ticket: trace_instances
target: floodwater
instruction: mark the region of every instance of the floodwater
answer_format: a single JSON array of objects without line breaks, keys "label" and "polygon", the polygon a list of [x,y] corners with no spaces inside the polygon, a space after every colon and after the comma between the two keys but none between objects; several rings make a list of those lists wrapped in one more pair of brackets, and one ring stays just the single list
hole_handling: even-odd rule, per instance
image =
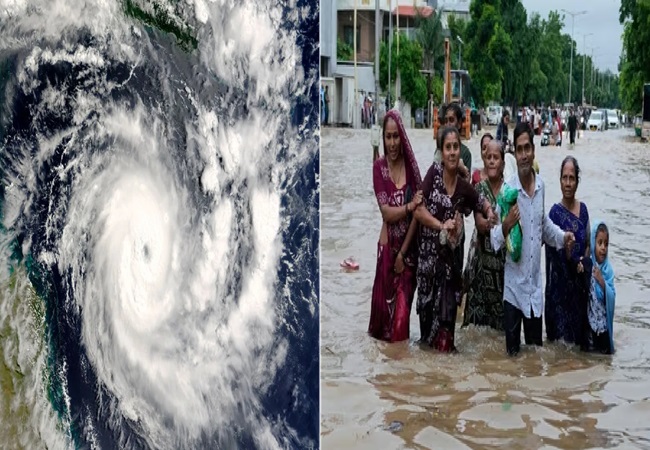
[{"label": "floodwater", "polygon": [[[617,354],[610,356],[579,353],[578,348],[554,342],[538,349],[524,346],[518,358],[506,357],[504,335],[482,327],[457,328],[458,355],[444,355],[419,345],[419,322],[413,306],[410,341],[391,345],[368,337],[367,332],[381,218],[372,190],[372,151],[369,131],[325,128],[322,132],[321,161],[322,186],[321,190],[321,429],[323,449],[354,449],[588,449],[597,448],[650,449],[650,222],[650,145],[636,141],[633,129],[586,132],[573,149],[538,146],[535,153],[546,185],[546,210],[561,199],[559,181],[560,163],[568,153],[576,157],[583,172],[576,196],[587,204],[592,219],[603,218],[610,228],[610,258],[616,273],[617,298],[614,331]],[[423,177],[432,161],[433,145],[431,129],[408,131]],[[360,264],[359,272],[343,273],[338,263],[352,255]],[[467,142],[473,155],[473,167],[481,166],[478,136]],[[469,236],[473,229],[473,219],[465,220]]]}]

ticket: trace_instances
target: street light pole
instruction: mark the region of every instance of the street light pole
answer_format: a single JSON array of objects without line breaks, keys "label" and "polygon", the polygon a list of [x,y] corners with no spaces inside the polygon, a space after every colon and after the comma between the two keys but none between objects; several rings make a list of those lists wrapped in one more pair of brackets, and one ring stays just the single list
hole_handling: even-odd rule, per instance
[{"label": "street light pole", "polygon": [[592,48],[591,60],[592,68],[590,81],[591,89],[590,99],[590,103],[593,107],[593,92],[594,88],[593,79],[596,69],[593,56],[593,52],[598,48]]},{"label": "street light pole", "polygon": [[357,0],[354,0],[353,32],[354,73],[354,99],[355,111],[353,115],[353,128],[356,128],[358,125],[359,110],[358,97],[358,91],[357,68],[357,31]]},{"label": "street light pole", "polygon": [[576,15],[580,15],[588,13],[586,12],[588,11],[572,12],[568,11],[562,8],[562,11],[572,16],[572,23],[571,46],[570,68],[569,85],[569,95],[568,102],[571,102],[571,98],[572,76],[572,67],[574,47],[573,33],[574,31],[574,20]]},{"label": "street light pole", "polygon": [[392,25],[392,9],[391,0],[389,0],[389,23],[388,56],[388,88],[387,97],[388,101],[387,106],[387,110],[391,109],[392,105],[391,96],[391,71],[392,67],[391,63],[392,55],[392,42],[393,38]]},{"label": "street light pole", "polygon": [[585,101],[585,71],[586,49],[586,37],[592,35],[593,35],[593,33],[583,34],[583,61],[582,82],[582,89],[581,104],[584,105]]},{"label": "street light pole", "polygon": [[376,124],[378,119],[376,115],[378,110],[377,104],[379,99],[379,91],[380,69],[380,53],[381,31],[381,23],[379,1],[376,1],[375,4],[375,122]]},{"label": "street light pole", "polygon": [[460,44],[459,47],[459,57],[458,55],[459,62],[458,69],[460,70],[462,69],[461,60],[461,48],[464,43],[460,37],[461,36],[456,36],[456,38]]}]

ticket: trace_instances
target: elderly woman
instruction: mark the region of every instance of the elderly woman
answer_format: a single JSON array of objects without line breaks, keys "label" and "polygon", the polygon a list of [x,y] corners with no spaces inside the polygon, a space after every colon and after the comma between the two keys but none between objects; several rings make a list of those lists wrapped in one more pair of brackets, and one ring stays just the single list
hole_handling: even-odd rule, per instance
[{"label": "elderly woman", "polygon": [[471,185],[475,186],[487,178],[486,164],[485,157],[486,152],[488,143],[493,140],[493,136],[489,133],[485,133],[481,138],[480,142],[481,156],[484,165],[482,169],[475,169],[472,174],[471,181]]},{"label": "elderly woman", "polygon": [[591,279],[590,228],[588,208],[585,204],[575,198],[580,178],[580,169],[577,161],[573,156],[568,156],[562,161],[560,182],[562,194],[562,200],[550,209],[549,218],[564,231],[572,231],[575,237],[575,244],[572,250],[559,249],[546,245],[546,256],[545,322],[548,341],[563,340],[569,343],[575,343],[584,348],[587,343],[588,319],[587,314]]},{"label": "elderly woman", "polygon": [[375,338],[392,342],[409,339],[409,316],[416,285],[417,246],[413,245],[418,223],[413,220],[413,212],[422,201],[422,194],[419,190],[421,183],[421,175],[398,110],[390,110],[385,115],[383,125],[384,156],[376,160],[373,165],[373,181],[375,194],[382,217],[382,224],[378,246],[376,273],[373,288],[370,321],[368,331]]},{"label": "elderly woman", "polygon": [[460,176],[458,171],[460,162],[460,136],[456,127],[448,126],[440,129],[438,146],[442,149],[442,163],[433,162],[422,184],[423,203],[415,209],[415,217],[421,225],[417,274],[418,293],[417,304],[417,312],[420,317],[421,341],[443,352],[455,351],[454,334],[457,309],[461,301],[462,279],[462,270],[454,256],[454,249],[458,244],[462,222],[462,214],[468,215],[471,210],[483,212],[490,221],[496,220],[489,202],[473,189],[470,183]]},{"label": "elderly woman", "polygon": [[[490,237],[490,230],[493,224],[488,221],[479,214],[475,214],[476,229],[470,253],[474,255],[469,263],[465,281],[467,289],[463,326],[471,324],[480,325],[486,325],[498,330],[503,330],[503,292],[504,266],[506,253],[504,247],[496,252],[492,247]],[[497,197],[503,185],[504,155],[504,150],[499,141],[493,140],[487,144],[483,159],[487,178],[476,185],[476,190],[488,200],[495,211],[497,207]]]}]

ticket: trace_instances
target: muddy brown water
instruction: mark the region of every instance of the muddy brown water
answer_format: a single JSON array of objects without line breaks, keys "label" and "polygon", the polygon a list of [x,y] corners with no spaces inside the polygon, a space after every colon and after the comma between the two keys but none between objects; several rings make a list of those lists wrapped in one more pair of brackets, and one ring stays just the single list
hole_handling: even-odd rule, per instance
[{"label": "muddy brown water", "polygon": [[[374,340],[367,335],[377,242],[382,221],[372,190],[372,153],[369,130],[324,129],[321,133],[321,430],[323,449],[595,449],[599,448],[650,449],[650,146],[633,139],[634,129],[586,132],[573,149],[541,147],[536,137],[536,155],[546,187],[546,209],[561,199],[559,183],[560,163],[568,153],[577,158],[583,174],[576,196],[587,204],[592,219],[603,218],[610,228],[610,258],[616,273],[617,297],[614,332],[617,354],[608,356],[580,353],[577,348],[560,343],[546,343],[540,349],[525,347],[517,358],[506,357],[503,334],[482,327],[457,328],[458,355],[443,355],[419,345],[419,323],[414,307],[411,317],[411,336],[408,342],[389,344]],[[431,130],[407,130],[423,176],[432,160],[433,144]],[[338,265],[347,256],[354,256],[360,264],[359,272],[344,273]],[[467,142],[473,155],[473,167],[480,167],[479,138]],[[468,234],[473,228],[473,219],[466,219]]]}]

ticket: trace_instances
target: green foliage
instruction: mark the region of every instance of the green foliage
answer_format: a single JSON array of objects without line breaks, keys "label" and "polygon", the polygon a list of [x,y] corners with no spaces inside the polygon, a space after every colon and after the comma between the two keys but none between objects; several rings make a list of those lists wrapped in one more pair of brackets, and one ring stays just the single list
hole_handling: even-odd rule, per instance
[{"label": "green foliage", "polygon": [[[585,101],[603,107],[616,107],[621,104],[631,111],[640,109],[642,84],[650,80],[650,0],[621,0],[621,22],[626,21],[624,39],[624,55],[619,66],[620,78],[595,67],[591,56],[578,53],[576,44],[566,30],[571,19],[552,10],[545,19],[536,13],[529,16],[521,0],[472,0],[470,7],[470,21],[466,22],[451,15],[448,21],[452,68],[458,67],[459,36],[465,44],[460,47],[463,67],[469,71],[472,83],[472,95],[477,104],[485,105],[492,100],[511,106],[573,102],[580,105],[584,86]],[[419,17],[417,21],[418,31],[416,35],[421,51],[422,60],[418,61],[413,55],[399,62],[402,73],[402,97],[415,97],[414,105],[420,105],[421,82],[414,69],[421,63],[424,69],[436,71],[430,90],[437,102],[441,101],[444,70],[444,34],[438,17],[434,14],[428,18]],[[380,84],[386,90],[388,79],[388,52],[385,42],[380,49]],[[393,86],[396,76],[396,65],[394,60],[391,78]],[[569,78],[571,74],[571,94],[569,99]],[[405,73],[412,74],[412,78],[406,79]]]},{"label": "green foliage", "polygon": [[422,48],[423,54],[423,67],[427,70],[434,70],[442,74],[444,67],[444,38],[442,25],[439,14],[435,13],[426,18],[418,14],[416,18],[416,28],[417,26],[416,39]]},{"label": "green foliage", "polygon": [[[450,44],[450,54],[452,62],[451,67],[459,69],[466,69],[465,54],[465,45],[458,43],[458,37],[466,43],[465,36],[466,36],[467,22],[462,19],[457,18],[454,14],[450,14],[447,19],[447,23],[449,32]],[[460,47],[461,59],[461,65],[459,68],[458,57],[459,49]]]},{"label": "green foliage", "polygon": [[[614,107],[618,102],[618,88],[612,85],[615,75],[595,69],[591,56],[578,54],[576,44],[565,30],[565,25],[570,22],[556,11],[551,11],[545,19],[535,13],[529,17],[521,0],[473,0],[470,6],[471,21],[466,24],[460,20],[450,19],[449,27],[453,45],[458,45],[454,36],[461,36],[466,45],[462,49],[464,66],[468,68],[472,81],[473,94],[479,104],[497,101],[509,105],[564,103],[570,101],[579,104],[582,99],[583,83],[587,103],[593,91],[593,101],[601,106]],[[639,77],[639,67],[650,68],[650,46],[647,44],[638,48],[646,59],[636,64],[622,65],[621,72],[627,70],[628,78]],[[637,0],[622,0],[629,9]],[[569,75],[572,71],[571,96],[569,100]],[[650,26],[646,26],[645,34],[650,34]],[[457,51],[451,55],[455,62],[457,57]],[[571,59],[573,51],[573,66],[571,71]],[[650,6],[650,0],[644,0]],[[638,88],[635,95],[640,95]]]},{"label": "green foliage", "polygon": [[[434,102],[438,103],[442,102],[443,93],[444,53],[444,37],[442,25],[439,14],[435,13],[425,18],[418,13],[416,20],[416,28],[417,26],[416,39],[422,48],[423,56],[423,68],[434,73],[429,77],[425,77],[425,82],[430,83],[426,88],[428,94],[433,95]],[[430,97],[427,94],[426,98]]]},{"label": "green foliage", "polygon": [[501,59],[500,51],[508,51],[501,46],[508,43],[508,38],[500,27],[500,15],[498,11],[500,4],[498,0],[488,1],[476,0],[471,3],[470,10],[472,18],[467,27],[467,41],[466,62],[472,79],[473,87],[473,93],[478,104],[486,104],[491,100],[495,100],[500,98],[502,82],[504,76],[503,68],[498,65],[495,58]]},{"label": "green foliage", "polygon": [[[400,37],[399,56],[397,52],[397,35],[393,38],[391,57],[391,91],[394,87],[394,84],[397,77],[397,69],[399,66],[401,83],[401,95],[412,107],[417,108],[426,106],[427,96],[426,78],[419,72],[422,68],[423,52],[422,48],[418,42],[409,40],[403,33]],[[382,42],[380,49],[380,85],[384,91],[388,88],[388,43]]]},{"label": "green foliage", "polygon": [[176,37],[177,41],[182,48],[188,52],[197,48],[198,42],[191,29],[188,25],[180,23],[174,18],[170,16],[166,9],[155,2],[152,3],[151,12],[147,11],[134,0],[124,0],[123,4],[123,8],[126,15],[142,22],[149,26],[157,28],[164,32],[172,34]]},{"label": "green foliage", "polygon": [[643,84],[650,81],[650,1],[626,0],[621,0],[619,21],[624,24],[623,43],[623,54],[622,61],[619,67],[620,73],[620,80],[619,85],[622,108],[626,111],[635,114],[641,112]]},{"label": "green foliage", "polygon": [[346,43],[339,38],[337,41],[337,61],[349,61],[353,60],[353,52],[354,50],[352,46]]}]

